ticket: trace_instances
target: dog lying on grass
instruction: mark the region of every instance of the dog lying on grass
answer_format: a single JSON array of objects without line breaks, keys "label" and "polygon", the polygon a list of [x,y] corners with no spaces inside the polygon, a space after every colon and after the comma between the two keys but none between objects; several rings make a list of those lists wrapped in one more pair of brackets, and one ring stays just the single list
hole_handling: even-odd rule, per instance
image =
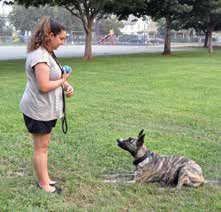
[{"label": "dog lying on grass", "polygon": [[143,130],[141,130],[137,138],[117,139],[118,146],[123,149],[129,152],[134,158],[134,164],[136,168],[134,174],[134,182],[149,183],[157,182],[164,186],[167,185],[176,186],[179,190],[183,186],[199,187],[200,185],[204,183],[204,179],[201,167],[194,161],[184,157],[174,156],[161,156],[155,153],[150,151],[144,144],[144,140],[145,134],[143,134]]}]

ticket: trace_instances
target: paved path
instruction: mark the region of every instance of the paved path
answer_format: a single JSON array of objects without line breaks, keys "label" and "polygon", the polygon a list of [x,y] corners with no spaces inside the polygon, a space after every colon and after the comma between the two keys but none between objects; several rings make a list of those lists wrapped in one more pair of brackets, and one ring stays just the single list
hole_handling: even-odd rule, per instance
[{"label": "paved path", "polygon": [[[136,53],[157,52],[162,52],[163,50],[163,45],[151,46],[141,46],[111,45],[94,45],[92,46],[93,56],[102,55],[114,55],[125,54]],[[0,46],[0,60],[20,59],[24,59],[26,56],[26,46]],[[82,57],[84,53],[84,45],[66,45],[59,47],[59,48],[56,52],[57,56],[60,57]],[[199,46],[199,44],[174,44],[170,45],[172,46],[171,50],[173,51],[184,50],[191,46],[193,47],[195,46]]]}]

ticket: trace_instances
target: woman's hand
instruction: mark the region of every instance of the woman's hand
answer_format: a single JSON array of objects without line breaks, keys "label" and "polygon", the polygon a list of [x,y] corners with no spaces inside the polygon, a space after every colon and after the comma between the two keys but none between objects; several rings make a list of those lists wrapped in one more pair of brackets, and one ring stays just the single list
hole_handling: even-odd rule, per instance
[{"label": "woman's hand", "polygon": [[69,84],[67,84],[64,89],[65,89],[65,93],[66,97],[70,97],[74,95],[74,91],[73,87]]},{"label": "woman's hand", "polygon": [[64,81],[68,81],[66,80],[70,77],[71,71],[70,73],[66,73],[65,70],[63,74],[62,75],[62,79],[63,77]]}]

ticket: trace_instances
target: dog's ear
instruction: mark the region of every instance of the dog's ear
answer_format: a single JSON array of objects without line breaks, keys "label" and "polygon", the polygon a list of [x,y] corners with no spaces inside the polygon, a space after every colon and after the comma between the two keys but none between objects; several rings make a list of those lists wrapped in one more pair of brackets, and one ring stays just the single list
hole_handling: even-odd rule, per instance
[{"label": "dog's ear", "polygon": [[139,132],[138,137],[141,137],[142,133],[143,135],[144,129],[143,129]]},{"label": "dog's ear", "polygon": [[141,135],[138,139],[136,144],[138,146],[136,147],[140,147],[144,144],[144,140],[145,134]]}]

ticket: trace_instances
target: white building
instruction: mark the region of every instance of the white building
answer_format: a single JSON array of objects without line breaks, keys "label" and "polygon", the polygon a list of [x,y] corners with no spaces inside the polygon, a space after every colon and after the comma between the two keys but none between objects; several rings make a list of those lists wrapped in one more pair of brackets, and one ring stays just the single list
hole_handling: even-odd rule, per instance
[{"label": "white building", "polygon": [[156,38],[157,32],[157,26],[156,22],[153,22],[150,17],[147,17],[146,20],[143,20],[143,18],[136,18],[135,16],[131,15],[130,15],[127,21],[123,21],[125,26],[124,27],[121,31],[123,34],[132,35],[146,34],[147,38]]}]

